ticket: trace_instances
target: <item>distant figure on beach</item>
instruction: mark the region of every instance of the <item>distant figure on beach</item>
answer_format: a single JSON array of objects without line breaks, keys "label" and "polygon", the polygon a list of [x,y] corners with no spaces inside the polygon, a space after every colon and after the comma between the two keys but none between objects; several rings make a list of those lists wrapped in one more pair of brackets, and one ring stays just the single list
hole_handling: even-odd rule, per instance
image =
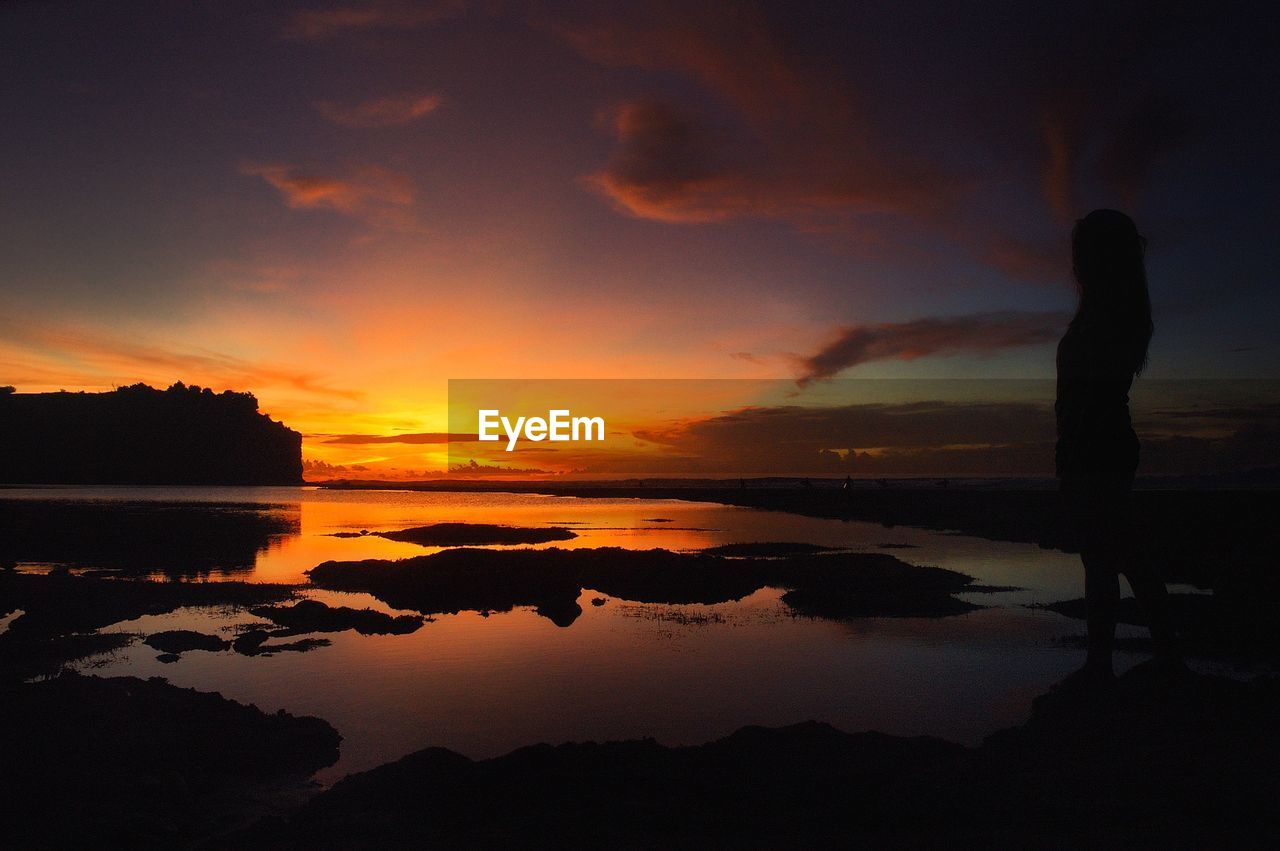
[{"label": "distant figure on beach", "polygon": [[1125,574],[1146,616],[1158,659],[1173,669],[1181,667],[1169,616],[1166,587],[1146,557],[1132,523],[1131,490],[1139,459],[1139,442],[1130,420],[1129,394],[1133,380],[1145,367],[1153,326],[1144,260],[1146,242],[1129,216],[1114,210],[1099,209],[1077,222],[1072,237],[1073,271],[1079,294],[1078,308],[1057,348],[1057,438],[1055,464],[1064,504],[1075,533],[1084,567],[1087,611],[1087,657],[1085,666],[1068,680],[1081,685],[1103,684],[1113,680],[1112,656],[1119,598],[1119,574]]},{"label": "distant figure on beach", "polygon": [[851,476],[847,475],[841,487],[841,489],[846,499],[852,499],[853,495],[853,481]]}]

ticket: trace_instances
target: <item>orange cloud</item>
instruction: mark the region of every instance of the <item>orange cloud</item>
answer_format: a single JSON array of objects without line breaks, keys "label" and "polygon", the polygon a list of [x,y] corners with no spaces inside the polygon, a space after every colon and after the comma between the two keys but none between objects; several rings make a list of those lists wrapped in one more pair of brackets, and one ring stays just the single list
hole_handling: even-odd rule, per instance
[{"label": "orange cloud", "polygon": [[246,163],[239,168],[242,174],[259,177],[279,191],[286,205],[294,209],[327,209],[362,219],[375,226],[399,229],[412,229],[415,221],[409,210],[415,200],[415,192],[408,177],[377,166],[363,166],[342,177],[308,171],[293,165]]},{"label": "orange cloud", "polygon": [[424,432],[422,433],[407,433],[387,435],[369,434],[346,434],[329,436],[323,443],[330,444],[360,445],[379,444],[437,445],[477,440],[477,434],[453,434],[446,432]]},{"label": "orange cloud", "polygon": [[[323,374],[286,365],[248,360],[223,353],[172,343],[142,342],[60,324],[56,326],[28,321],[2,321],[6,348],[21,353],[17,360],[31,369],[31,377],[59,378],[55,383],[76,386],[115,385],[143,381],[164,385],[177,380],[224,389],[259,391],[263,388],[286,387],[308,395],[357,401],[364,397],[362,392],[329,386]],[[41,369],[40,362],[50,365]]]},{"label": "orange cloud", "polygon": [[298,10],[284,30],[284,37],[303,40],[322,40],[347,32],[380,29],[414,29],[459,15],[468,5],[462,0],[444,0],[413,2],[395,2],[391,0],[337,6],[321,9]]},{"label": "orange cloud", "polygon": [[315,104],[317,111],[326,119],[341,126],[357,128],[382,128],[408,124],[429,114],[438,108],[443,100],[437,94],[404,94],[373,99],[351,106],[344,106],[328,101],[320,101]]},{"label": "orange cloud", "polygon": [[941,318],[927,318],[901,323],[851,326],[840,329],[835,337],[814,354],[801,360],[803,372],[798,381],[802,386],[814,380],[833,377],[843,370],[869,362],[889,360],[910,360],[927,356],[962,352],[993,353],[1001,350],[1051,342],[1059,338],[1070,317],[1056,312],[1019,312],[1007,311]]}]

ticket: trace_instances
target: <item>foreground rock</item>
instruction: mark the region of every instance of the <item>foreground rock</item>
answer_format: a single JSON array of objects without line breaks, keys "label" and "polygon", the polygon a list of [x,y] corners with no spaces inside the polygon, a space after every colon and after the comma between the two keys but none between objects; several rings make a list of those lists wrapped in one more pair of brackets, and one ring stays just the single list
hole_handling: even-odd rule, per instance
[{"label": "foreground rock", "polygon": [[742,559],[697,553],[609,548],[566,550],[552,548],[541,550],[458,549],[397,561],[325,562],[308,572],[312,584],[327,589],[370,592],[392,606],[432,614],[466,610],[507,611],[516,606],[532,606],[561,626],[571,624],[582,611],[577,601],[583,587],[630,601],[661,604],[720,603],[741,599],[766,586],[788,588],[783,600],[797,613],[832,618],[863,616],[944,616],[978,608],[951,595],[972,589],[972,578],[950,570],[910,565],[884,553],[820,553],[778,558]]},{"label": "foreground rock", "polygon": [[0,752],[6,769],[0,773],[0,837],[8,847],[173,846],[235,826],[228,813],[253,810],[252,798],[267,785],[292,777],[303,778],[337,760],[340,735],[323,720],[280,713],[270,715],[219,696],[173,686],[160,679],[102,678],[66,674],[50,681],[0,687]]},{"label": "foreground rock", "polygon": [[600,744],[538,745],[478,763],[445,749],[427,749],[375,770],[348,777],[286,819],[267,821],[229,844],[246,847],[306,848],[440,846],[728,847],[883,846],[902,847],[1274,847],[1279,838],[1280,690],[1273,681],[1249,685],[1198,676],[1173,685],[1140,672],[1124,677],[1110,698],[1043,706],[1030,722],[971,749],[930,738],[900,738],[871,733],[849,734],[813,722],[780,729],[745,728],[723,740],[696,747],[668,748],[649,740]]},{"label": "foreground rock", "polygon": [[489,524],[450,522],[422,526],[396,531],[373,533],[388,539],[418,544],[424,546],[476,546],[537,544],[574,539],[578,535],[569,529],[558,527],[523,527]]}]

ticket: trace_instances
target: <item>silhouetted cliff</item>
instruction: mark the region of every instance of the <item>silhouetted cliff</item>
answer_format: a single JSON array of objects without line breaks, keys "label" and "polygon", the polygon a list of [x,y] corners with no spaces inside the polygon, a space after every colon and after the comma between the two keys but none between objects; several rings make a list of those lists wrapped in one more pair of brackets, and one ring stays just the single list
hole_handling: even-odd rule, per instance
[{"label": "silhouetted cliff", "polygon": [[294,484],[302,482],[301,434],[259,412],[253,394],[228,391],[220,393],[178,383],[163,391],[139,384],[104,393],[60,393],[21,394],[0,388],[0,482],[64,484]]}]

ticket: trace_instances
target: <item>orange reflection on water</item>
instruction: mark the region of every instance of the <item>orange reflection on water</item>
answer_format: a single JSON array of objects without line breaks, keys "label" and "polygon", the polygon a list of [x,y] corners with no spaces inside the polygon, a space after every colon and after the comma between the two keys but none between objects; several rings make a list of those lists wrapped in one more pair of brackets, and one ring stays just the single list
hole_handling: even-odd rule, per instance
[{"label": "orange reflection on water", "polygon": [[438,523],[492,523],[539,528],[562,526],[576,533],[575,539],[533,546],[570,548],[597,547],[696,549],[730,541],[729,524],[715,522],[717,513],[735,511],[726,507],[672,500],[608,500],[521,494],[319,492],[316,497],[290,507],[300,513],[300,534],[274,539],[259,556],[252,578],[255,582],[306,582],[305,571],[327,560],[399,559],[439,552],[442,548],[394,541],[372,534],[347,537],[350,533],[379,533]]}]

